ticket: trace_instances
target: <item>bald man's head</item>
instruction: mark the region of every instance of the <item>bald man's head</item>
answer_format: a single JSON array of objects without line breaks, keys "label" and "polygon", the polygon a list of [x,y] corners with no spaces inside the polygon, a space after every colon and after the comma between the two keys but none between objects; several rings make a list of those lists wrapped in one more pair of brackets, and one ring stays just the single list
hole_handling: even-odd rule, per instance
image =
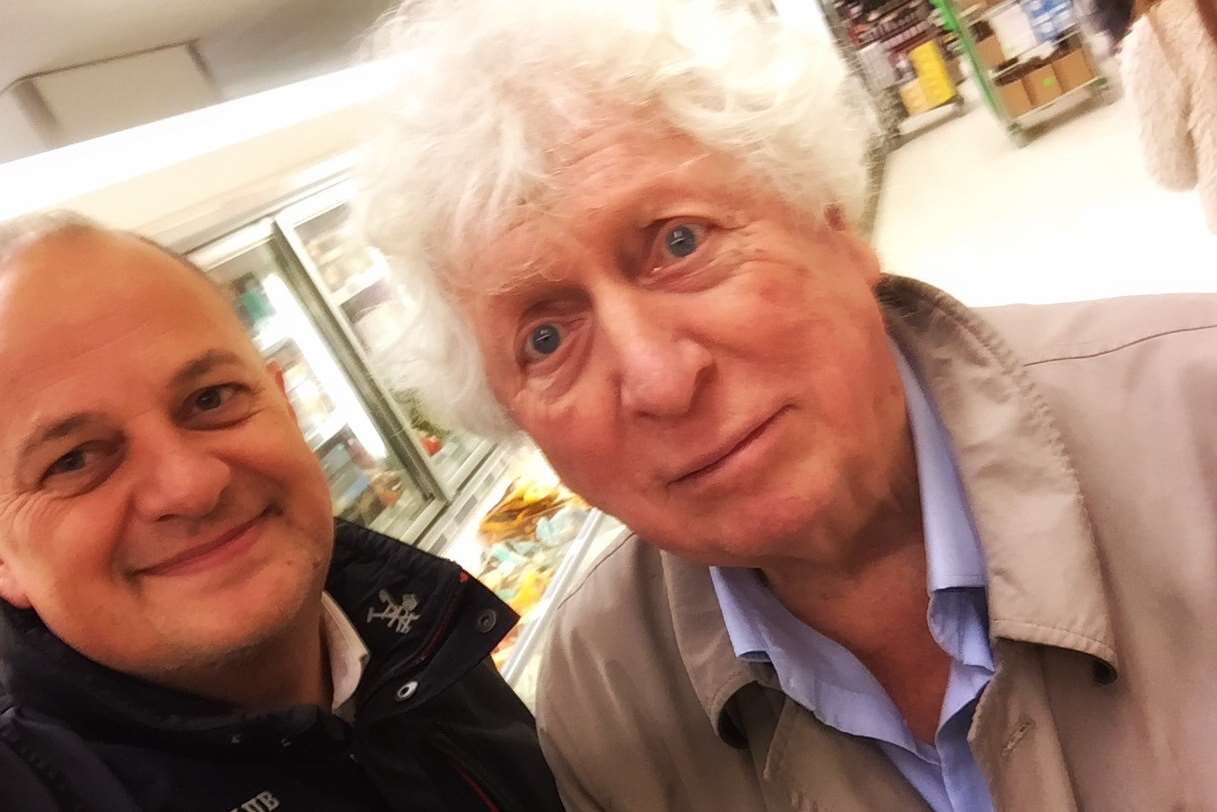
[{"label": "bald man's head", "polygon": [[[316,628],[321,591],[333,541],[330,493],[322,467],[297,426],[281,370],[261,356],[229,301],[206,276],[180,257],[137,235],[105,229],[77,217],[57,215],[7,226],[0,247],[0,600],[35,612],[62,641],[113,669],[204,695],[219,663],[239,677],[245,656]],[[225,537],[244,539],[243,546],[209,557],[194,554]]]},{"label": "bald man's head", "polygon": [[202,269],[186,257],[151,239],[133,232],[111,229],[75,212],[67,210],[58,210],[27,215],[0,224],[0,272],[21,252],[45,241],[90,233],[122,235],[138,240],[168,256],[185,268],[210,280]]}]

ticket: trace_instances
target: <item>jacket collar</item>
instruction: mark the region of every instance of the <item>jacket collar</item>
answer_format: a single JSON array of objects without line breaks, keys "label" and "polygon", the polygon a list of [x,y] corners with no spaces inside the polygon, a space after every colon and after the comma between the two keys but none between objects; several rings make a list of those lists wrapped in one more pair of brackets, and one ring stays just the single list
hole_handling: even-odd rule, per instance
[{"label": "jacket collar", "polygon": [[[1071,649],[1092,656],[1114,676],[1118,663],[1096,546],[1079,482],[1051,413],[1019,361],[1003,341],[979,316],[945,293],[919,281],[887,275],[879,288],[880,302],[891,334],[917,372],[950,435],[960,475],[985,554],[991,638]],[[771,666],[744,662],[736,658],[719,609],[707,568],[661,552],[678,649],[702,706],[724,740],[739,745],[737,728],[731,717],[731,698],[751,682],[778,689]]]},{"label": "jacket collar", "polygon": [[[371,652],[371,660],[355,695],[359,707],[385,682],[405,679],[406,673],[430,694],[441,692],[486,658],[517,620],[513,612],[457,565],[361,527],[339,520],[336,525],[334,554],[325,589],[345,613]],[[317,707],[301,706],[265,713],[254,713],[159,686],[112,670],[87,659],[58,639],[32,611],[20,610],[0,600],[0,682],[12,702],[82,727],[111,732],[125,729],[140,737],[176,739],[184,735],[197,744],[211,740],[226,745],[234,738],[265,738],[272,742],[319,726],[332,735],[341,735],[342,724]],[[493,609],[499,622],[491,633],[483,633],[469,624],[452,624],[455,613]],[[425,700],[421,690],[410,705],[415,708]]]}]

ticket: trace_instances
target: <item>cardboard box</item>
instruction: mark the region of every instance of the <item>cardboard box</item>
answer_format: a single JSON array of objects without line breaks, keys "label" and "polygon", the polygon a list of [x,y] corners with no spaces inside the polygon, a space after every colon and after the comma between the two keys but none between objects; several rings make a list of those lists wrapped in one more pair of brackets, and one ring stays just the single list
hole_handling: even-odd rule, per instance
[{"label": "cardboard box", "polygon": [[998,94],[1008,116],[1015,118],[1032,110],[1032,103],[1024,83],[1019,79],[1015,79],[1004,84],[997,85]]},{"label": "cardboard box", "polygon": [[1062,95],[1061,85],[1050,63],[1029,71],[1024,78],[1027,92],[1034,107],[1040,107],[1058,98]]},{"label": "cardboard box", "polygon": [[996,68],[1007,60],[1000,42],[995,35],[991,35],[981,40],[976,43],[978,54],[982,63],[991,70]]},{"label": "cardboard box", "polygon": [[1068,92],[1081,86],[1097,76],[1094,72],[1084,52],[1080,48],[1069,51],[1053,60],[1052,66],[1059,82],[1062,92]]}]

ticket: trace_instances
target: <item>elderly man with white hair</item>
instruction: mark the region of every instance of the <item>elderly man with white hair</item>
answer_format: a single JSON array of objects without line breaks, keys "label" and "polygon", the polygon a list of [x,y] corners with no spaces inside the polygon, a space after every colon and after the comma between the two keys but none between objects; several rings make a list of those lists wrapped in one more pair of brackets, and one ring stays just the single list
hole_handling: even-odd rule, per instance
[{"label": "elderly man with white hair", "polygon": [[560,609],[539,685],[541,741],[569,810],[1143,810],[1199,808],[1217,796],[1213,615],[1217,608],[1217,296],[1185,295],[973,311],[927,284],[882,274],[876,254],[849,226],[860,175],[856,133],[840,105],[826,48],[757,9],[689,0],[448,0],[405,5],[381,32],[402,84],[383,135],[370,151],[364,206],[368,229],[420,303],[397,354],[404,376],[423,376],[451,415],[484,432],[523,432],[538,444],[567,484],[636,532],[599,558]]}]

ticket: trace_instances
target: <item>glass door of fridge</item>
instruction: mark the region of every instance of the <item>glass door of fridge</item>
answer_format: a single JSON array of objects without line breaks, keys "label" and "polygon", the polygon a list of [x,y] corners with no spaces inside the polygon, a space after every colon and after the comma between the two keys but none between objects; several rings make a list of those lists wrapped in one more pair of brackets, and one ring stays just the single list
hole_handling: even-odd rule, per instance
[{"label": "glass door of fridge", "polygon": [[372,410],[286,280],[291,268],[276,242],[272,223],[266,220],[195,251],[189,256],[228,294],[259,351],[281,367],[288,396],[306,440],[320,460],[329,482],[334,514],[404,541],[414,541],[442,508],[442,503],[408,468],[377,423]]},{"label": "glass door of fridge", "polygon": [[[378,360],[391,345],[403,313],[402,294],[389,276],[386,262],[378,252],[354,236],[349,225],[349,181],[327,189],[284,211],[277,222],[294,251],[300,254],[308,274],[344,331],[362,352],[366,364],[376,375],[380,367]],[[424,414],[414,393],[393,387],[388,375],[381,374],[382,385],[390,392],[403,419],[411,428],[411,438],[450,496],[454,496],[490,451],[493,445],[479,437],[442,426]]]}]

